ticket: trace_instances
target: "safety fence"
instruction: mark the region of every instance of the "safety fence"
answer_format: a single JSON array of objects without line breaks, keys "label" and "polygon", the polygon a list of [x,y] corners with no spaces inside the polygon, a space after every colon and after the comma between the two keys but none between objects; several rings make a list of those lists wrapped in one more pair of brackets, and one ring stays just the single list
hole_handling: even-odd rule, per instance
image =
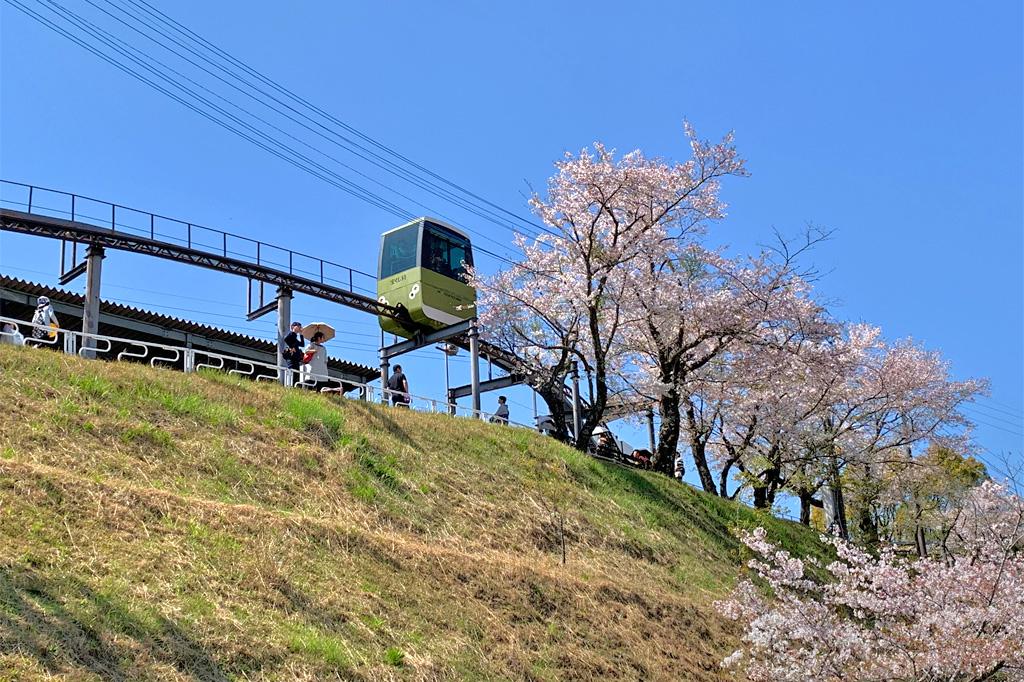
[{"label": "safety fence", "polygon": [[268,267],[376,299],[376,277],[371,274],[318,257],[233,233],[154,213],[63,191],[0,179],[0,206],[33,214],[62,219],[104,229],[114,233],[124,233],[237,259],[255,265]]},{"label": "safety fence", "polygon": [[533,430],[533,426],[497,419],[494,414],[423,396],[401,393],[369,384],[348,381],[335,377],[311,373],[306,365],[299,372],[286,365],[278,365],[201,349],[163,344],[40,325],[13,318],[0,316],[0,344],[48,348],[85,358],[141,363],[193,373],[201,370],[218,371],[255,381],[279,382],[289,387],[302,388],[359,400],[388,403],[398,396],[398,406],[423,412],[481,419]]}]

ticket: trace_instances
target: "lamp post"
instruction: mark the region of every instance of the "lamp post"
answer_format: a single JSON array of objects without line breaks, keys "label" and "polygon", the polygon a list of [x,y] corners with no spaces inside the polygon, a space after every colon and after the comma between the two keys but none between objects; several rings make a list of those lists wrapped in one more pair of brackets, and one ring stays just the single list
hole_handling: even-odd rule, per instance
[{"label": "lamp post", "polygon": [[451,401],[450,386],[449,357],[457,354],[459,349],[453,344],[445,343],[434,347],[444,353],[445,371],[445,396],[449,414],[455,415],[455,404]]}]

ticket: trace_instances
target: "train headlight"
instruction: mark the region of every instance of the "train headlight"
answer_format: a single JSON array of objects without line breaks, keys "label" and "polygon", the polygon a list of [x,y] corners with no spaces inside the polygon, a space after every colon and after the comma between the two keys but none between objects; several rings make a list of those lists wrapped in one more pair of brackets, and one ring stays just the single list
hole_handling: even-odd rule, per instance
[{"label": "train headlight", "polygon": [[389,303],[385,296],[380,296],[378,300],[378,302],[385,305],[389,305]]},{"label": "train headlight", "polygon": [[410,300],[414,299],[418,294],[420,290],[420,284],[416,282],[411,288],[408,296]]}]

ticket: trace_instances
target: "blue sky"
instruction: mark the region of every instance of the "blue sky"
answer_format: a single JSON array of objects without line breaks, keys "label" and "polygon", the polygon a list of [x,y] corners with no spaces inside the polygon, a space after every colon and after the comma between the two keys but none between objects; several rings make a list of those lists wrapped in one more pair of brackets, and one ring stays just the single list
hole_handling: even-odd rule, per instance
[{"label": "blue sky", "polygon": [[[713,239],[741,253],[769,240],[773,228],[792,235],[809,222],[836,231],[812,256],[823,277],[818,286],[842,318],[879,323],[891,338],[911,336],[946,354],[957,377],[989,376],[993,395],[970,409],[988,457],[1022,453],[1024,291],[1021,3],[699,3],[334,3],[202,2],[183,0],[161,6],[174,19],[373,138],[513,212],[526,213],[525,197],[543,186],[556,157],[599,140],[615,148],[674,158],[686,157],[681,123],[685,117],[707,138],[732,130],[753,175],[722,187],[730,218],[714,228]],[[216,126],[31,20],[7,3],[0,6],[0,176],[101,198],[252,236],[369,271],[375,268],[378,234],[402,221],[305,173]],[[124,254],[111,254],[104,265],[104,296],[269,337],[270,318],[251,326],[244,321],[244,280]],[[400,197],[338,166],[332,167],[413,213],[442,215],[506,245],[512,233],[400,182],[291,125],[300,139],[407,196]],[[62,5],[255,112],[260,108],[111,18],[128,0],[60,0]],[[375,365],[378,337],[373,319],[330,305],[298,297],[295,316],[332,320],[347,331],[333,351],[353,360]],[[0,233],[0,271],[52,284],[57,266],[57,244]],[[441,355],[427,351],[405,361],[417,393],[444,393]],[[513,418],[530,416],[528,392],[513,391]],[[469,375],[465,358],[456,358],[452,375]],[[54,18],[35,0],[17,1]],[[647,437],[626,427],[635,445]],[[485,256],[478,261],[487,270],[497,264]]]}]

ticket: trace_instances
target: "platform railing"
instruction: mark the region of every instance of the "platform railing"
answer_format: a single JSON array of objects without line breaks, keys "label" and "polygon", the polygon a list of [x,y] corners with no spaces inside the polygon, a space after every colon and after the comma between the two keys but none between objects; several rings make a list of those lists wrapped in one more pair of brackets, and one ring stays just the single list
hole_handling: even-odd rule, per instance
[{"label": "platform railing", "polygon": [[[336,377],[312,374],[307,370],[296,371],[287,365],[281,365],[210,351],[99,334],[91,334],[75,330],[38,325],[15,318],[0,316],[0,344],[13,344],[54,349],[89,359],[108,359],[113,361],[146,363],[153,367],[177,368],[179,364],[186,374],[202,370],[223,372],[255,381],[278,381],[282,376],[286,386],[309,389],[350,398],[349,393],[358,392],[359,399],[387,404],[397,392],[365,383],[344,381]],[[401,407],[417,411],[493,421],[495,414],[448,403],[444,400],[412,394]],[[502,424],[534,430],[534,426],[503,420]],[[32,332],[38,328],[43,333],[42,338],[34,338]],[[115,346],[125,347],[115,354]]]},{"label": "platform railing", "polygon": [[241,235],[154,213],[59,190],[0,179],[0,206],[29,213],[68,220],[116,232],[121,232],[174,244],[224,257],[230,257],[255,265],[268,267],[335,287],[376,298],[376,277],[368,273],[318,257]]}]

